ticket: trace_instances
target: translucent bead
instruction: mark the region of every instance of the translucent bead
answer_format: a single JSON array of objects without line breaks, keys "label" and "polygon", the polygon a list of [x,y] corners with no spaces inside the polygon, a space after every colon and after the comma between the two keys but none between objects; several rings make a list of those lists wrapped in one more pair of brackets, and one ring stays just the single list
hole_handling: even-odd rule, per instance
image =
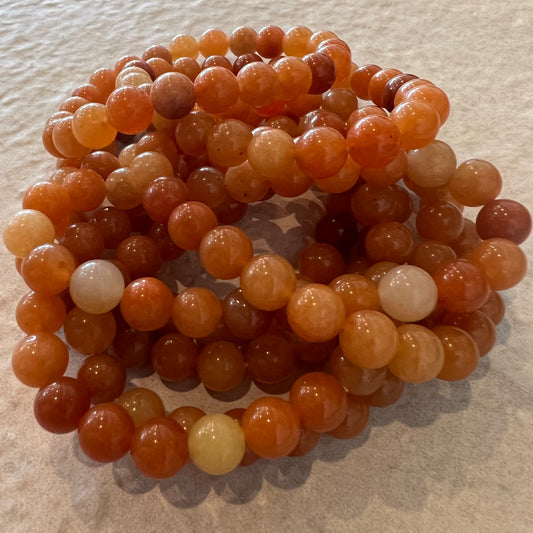
[{"label": "translucent bead", "polygon": [[390,163],[396,156],[400,149],[400,133],[396,125],[387,117],[376,115],[368,115],[358,120],[350,129],[347,134],[346,140],[349,154],[352,159],[363,167],[374,168],[382,167]]},{"label": "translucent bead", "polygon": [[364,243],[367,257],[372,262],[389,261],[398,263],[402,263],[406,261],[410,255],[414,246],[414,241],[411,233],[407,227],[398,222],[385,222],[372,226],[366,235]]},{"label": "translucent bead", "polygon": [[233,31],[229,37],[229,46],[232,52],[237,56],[248,53],[254,53],[256,48],[257,33],[254,29],[247,27],[240,26]]},{"label": "translucent bead", "polygon": [[490,287],[487,277],[482,269],[472,262],[464,259],[457,259],[440,267],[434,272],[433,277],[438,289],[438,302],[444,309],[455,312],[470,312],[476,310],[487,301],[490,293]]},{"label": "translucent bead", "polygon": [[448,184],[450,192],[454,198],[461,204],[467,206],[481,206],[496,198],[500,192],[502,187],[502,178],[499,172],[490,162],[477,159],[471,159],[462,163],[458,166],[452,179]]},{"label": "translucent bead", "polygon": [[169,412],[168,418],[171,418],[177,422],[188,435],[194,423],[206,414],[203,410],[197,407],[191,406],[181,406],[173,410],[170,414]]},{"label": "translucent bead", "polygon": [[[128,86],[134,86],[138,87],[147,83],[151,85],[152,79],[146,70],[140,67],[136,66],[125,66],[117,76],[115,80],[115,87],[118,88]],[[126,64],[129,65],[130,63]]]},{"label": "translucent bead", "polygon": [[444,125],[448,117],[450,109],[450,104],[447,95],[438,87],[431,85],[420,85],[415,87],[406,94],[406,99],[409,101],[418,101],[423,102],[431,106],[437,113],[439,117],[440,126]]},{"label": "translucent bead", "polygon": [[345,320],[339,333],[339,343],[345,358],[355,365],[365,368],[379,368],[387,365],[395,355],[398,344],[398,335],[394,323],[383,313],[373,310],[362,310],[350,314]]},{"label": "translucent bead", "polygon": [[235,167],[228,168],[225,175],[224,180],[225,187],[230,197],[236,201],[248,204],[256,202],[264,198],[270,189],[269,185],[260,174],[253,169],[247,160],[242,164]]},{"label": "translucent bead", "polygon": [[67,314],[64,325],[64,332],[66,340],[71,347],[84,355],[89,355],[104,352],[110,345],[115,337],[116,329],[116,322],[112,313],[110,312],[99,314],[91,314],[75,307]]},{"label": "translucent bead", "polygon": [[280,84],[275,70],[269,64],[257,61],[253,61],[243,66],[239,71],[237,75],[237,80],[240,88],[239,97],[242,101],[247,103],[256,108],[266,106],[272,103],[277,96]]},{"label": "translucent bead", "polygon": [[141,132],[149,126],[152,120],[154,110],[149,95],[140,88],[135,86],[125,86],[116,89],[109,95],[106,104],[109,120],[112,126],[122,133],[129,135],[133,135]]},{"label": "translucent bead", "polygon": [[94,225],[88,222],[77,222],[67,227],[59,239],[58,242],[72,253],[79,264],[89,260],[99,258],[102,254],[104,250],[104,239],[98,228]]},{"label": "translucent bead", "polygon": [[207,139],[206,146],[210,161],[215,165],[226,167],[236,166],[241,164],[247,159],[247,148],[249,143],[252,138],[251,128],[242,121],[233,119],[227,119],[214,126],[207,135]]},{"label": "translucent bead", "polygon": [[113,343],[113,351],[126,368],[136,368],[145,366],[150,361],[150,352],[153,342],[149,332],[142,332],[130,327],[124,322],[120,322],[117,327],[117,331]]},{"label": "translucent bead", "polygon": [[88,391],[78,380],[71,377],[62,376],[57,378],[40,389],[37,393],[34,400],[34,414],[37,421],[43,428],[50,432],[58,434],[68,433],[75,430],[78,426],[81,419],[85,412],[89,409],[90,403]]},{"label": "translucent bead", "polygon": [[49,333],[53,333],[60,329],[66,316],[66,307],[62,298],[57,295],[44,295],[40,293],[31,291],[23,296],[19,301],[16,308],[16,320],[19,327],[27,334],[33,334],[42,332]]},{"label": "translucent bead", "polygon": [[44,244],[31,250],[29,254],[24,257],[21,267],[21,274],[26,284],[33,290],[42,294],[49,295],[54,295],[59,294],[68,288],[71,276],[77,265],[74,257],[68,249],[58,244]]},{"label": "translucent bead", "polygon": [[279,458],[287,455],[297,446],[300,435],[300,424],[297,416],[289,402],[277,397],[263,397],[252,402],[243,415],[242,426],[248,447],[261,457],[272,459]]},{"label": "translucent bead", "polygon": [[401,397],[406,383],[387,370],[385,380],[379,389],[368,396],[369,405],[377,407],[385,407],[393,404]]},{"label": "translucent bead", "polygon": [[187,178],[186,184],[190,200],[201,202],[213,209],[224,203],[228,196],[225,186],[224,178],[224,174],[216,168],[209,166],[203,166],[192,171]]},{"label": "translucent bead", "polygon": [[272,128],[265,128],[260,131],[254,132],[247,149],[247,154],[249,165],[259,174],[264,177],[279,180],[292,169],[295,159],[295,148],[292,137],[283,130]]},{"label": "translucent bead", "polygon": [[307,176],[316,179],[326,178],[331,176],[340,171],[346,161],[347,155],[347,146],[346,141],[342,135],[334,129],[329,127],[317,127],[309,130],[297,139],[295,145],[295,159],[298,166]]},{"label": "translucent bead", "polygon": [[201,240],[208,231],[217,225],[217,218],[213,211],[206,205],[200,202],[194,201],[188,201],[177,206],[172,212],[168,221],[168,228],[169,234],[172,240],[176,245],[185,250],[193,250],[199,248]]},{"label": "translucent bead", "polygon": [[229,292],[222,302],[222,316],[225,325],[232,335],[241,339],[253,339],[262,334],[266,333],[272,321],[272,314],[267,311],[259,309],[251,304],[244,296],[242,290],[239,288]]},{"label": "translucent bead", "polygon": [[384,89],[388,82],[395,77],[403,73],[396,69],[388,68],[377,71],[369,80],[368,87],[369,97],[377,107],[384,107],[383,95]]},{"label": "translucent bead", "polygon": [[119,304],[124,290],[124,279],[119,269],[109,261],[99,259],[90,261],[84,263],[77,268],[72,275],[70,283],[70,294],[75,304],[84,311],[97,314],[109,311]]},{"label": "translucent bead", "polygon": [[196,364],[198,375],[204,385],[207,389],[219,392],[230,391],[239,385],[243,380],[246,370],[246,363],[242,352],[234,343],[227,341],[216,341],[207,344],[201,350]]},{"label": "translucent bead", "polygon": [[39,246],[44,244],[53,242],[55,237],[55,231],[53,223],[44,213],[31,209],[23,209],[14,215],[4,229],[3,236],[4,243],[6,247],[11,253],[17,257],[25,257],[30,251]]},{"label": "translucent bead", "polygon": [[172,66],[172,70],[176,72],[186,75],[193,83],[200,72],[201,68],[196,59],[189,57],[180,57],[173,61]]},{"label": "translucent bead", "polygon": [[56,120],[53,125],[52,136],[52,141],[55,148],[62,157],[70,159],[80,159],[90,152],[90,148],[83,146],[76,138],[72,130],[73,118],[73,114]]},{"label": "translucent bead", "polygon": [[289,453],[289,456],[294,457],[300,457],[305,455],[311,452],[317,445],[320,439],[321,434],[317,432],[303,428],[300,430],[300,435],[298,443],[294,449]]},{"label": "translucent bead", "polygon": [[304,340],[311,342],[324,342],[333,338],[338,334],[346,315],[342,299],[334,290],[327,286],[315,283],[311,283],[296,289],[290,298],[287,307],[287,319],[293,331]]},{"label": "translucent bead", "polygon": [[134,188],[130,178],[130,169],[127,167],[122,167],[110,173],[105,182],[106,195],[109,202],[118,208],[123,209],[130,209],[142,204],[142,193]]},{"label": "translucent bead", "polygon": [[421,320],[430,314],[436,306],[438,293],[436,284],[430,274],[418,267],[411,265],[402,265],[387,272],[381,279],[378,287],[381,305],[386,313],[397,320],[404,322],[415,322]]},{"label": "translucent bead", "polygon": [[368,401],[364,398],[347,394],[347,410],[346,415],[342,422],[334,429],[327,433],[337,439],[348,439],[353,438],[360,434],[366,427],[369,419],[369,408]]},{"label": "translucent bead", "polygon": [[341,193],[348,191],[357,183],[360,173],[360,166],[354,162],[352,158],[348,156],[342,168],[335,174],[329,177],[313,180],[316,187],[325,192],[334,194]]},{"label": "translucent bead", "polygon": [[75,111],[72,122],[72,130],[74,135],[80,144],[88,148],[95,149],[100,149],[104,148],[113,142],[116,136],[117,131],[110,123],[105,105],[98,103],[88,103]]},{"label": "translucent bead", "polygon": [[89,409],[81,418],[78,428],[78,436],[80,447],[88,457],[96,461],[105,463],[117,461],[129,451],[135,428],[132,419],[124,409],[115,403],[102,403]]},{"label": "translucent bead", "polygon": [[492,322],[496,325],[500,323],[503,319],[505,314],[505,304],[500,294],[496,291],[492,291],[487,301],[484,305],[479,308],[479,310],[488,316]]},{"label": "translucent bead", "polygon": [[198,156],[205,153],[208,134],[214,126],[214,120],[212,116],[204,111],[193,111],[178,121],[176,125],[175,134],[176,143],[181,150],[187,155]]},{"label": "translucent bead", "polygon": [[283,57],[279,59],[274,63],[273,68],[277,75],[279,82],[279,87],[278,98],[282,100],[287,101],[295,99],[302,95],[307,93],[312,83],[312,73],[309,65],[299,58],[294,56],[290,57]]},{"label": "translucent bead", "polygon": [[162,261],[161,255],[155,242],[145,235],[133,235],[123,240],[117,247],[116,252],[116,258],[129,274],[132,279],[144,277],[154,276],[160,268]]},{"label": "translucent bead", "polygon": [[96,172],[88,168],[82,168],[68,174],[65,178],[62,183],[63,188],[68,192],[70,200],[71,208],[76,211],[84,212],[91,211],[99,207],[105,198],[106,192],[106,185],[102,177]]},{"label": "translucent bead", "polygon": [[366,167],[361,169],[361,177],[368,183],[378,186],[384,186],[391,185],[398,182],[401,179],[405,177],[407,170],[407,159],[406,152],[402,149],[400,149],[394,159],[382,167],[370,168]]},{"label": "translucent bead", "polygon": [[153,369],[163,379],[169,381],[180,381],[189,379],[195,376],[198,351],[198,347],[193,340],[178,333],[168,333],[157,340],[152,347],[151,352],[151,361]]},{"label": "translucent bead", "polygon": [[174,177],[174,170],[172,164],[163,154],[153,151],[146,151],[136,156],[131,163],[129,167],[130,173],[129,178],[132,185],[135,190],[142,194],[151,183],[156,179],[160,177]]},{"label": "translucent bead", "polygon": [[507,239],[519,245],[526,240],[531,231],[531,215],[524,205],[516,201],[508,199],[496,199],[487,202],[479,212],[476,218],[476,228],[480,237],[486,239],[497,237]]},{"label": "translucent bead", "polygon": [[50,333],[40,332],[23,338],[15,347],[12,356],[12,368],[15,375],[21,382],[30,387],[41,387],[53,380],[63,375],[66,370],[69,359],[68,349],[62,340],[58,337]]},{"label": "translucent bead", "polygon": [[245,264],[253,255],[252,243],[243,231],[232,226],[217,226],[205,234],[200,244],[199,251],[200,260],[205,270],[215,278],[222,279],[232,279],[239,276]]},{"label": "translucent bead", "polygon": [[371,309],[378,310],[380,307],[380,297],[376,285],[371,280],[364,276],[356,274],[343,274],[332,281],[329,285],[341,298],[343,301],[347,315],[363,309]]},{"label": "translucent bead", "polygon": [[440,124],[439,116],[433,107],[421,101],[412,100],[404,102],[397,106],[391,113],[390,117],[393,123],[398,129],[400,133],[400,145],[405,150],[411,150],[423,147],[434,140],[439,130]]},{"label": "translucent bead", "polygon": [[165,118],[172,120],[181,118],[188,114],[193,108],[195,103],[195,97],[194,86],[191,80],[184,74],[176,72],[168,72],[158,77],[151,86],[150,96],[153,107],[156,112]]},{"label": "translucent bead", "polygon": [[219,29],[208,29],[203,33],[198,41],[199,51],[205,58],[213,55],[225,55],[228,49],[229,41],[225,33]]},{"label": "translucent bead", "polygon": [[374,74],[382,70],[378,65],[369,64],[360,67],[356,69],[351,78],[350,83],[352,89],[358,98],[365,100],[370,100],[369,87],[369,83]]},{"label": "translucent bead", "polygon": [[211,475],[223,475],[235,469],[241,461],[245,452],[245,439],[243,430],[233,418],[224,414],[207,414],[194,423],[188,435],[188,444],[191,460],[199,469]]},{"label": "translucent bead", "polygon": [[449,145],[439,140],[434,140],[422,148],[409,151],[407,155],[408,166],[407,167],[407,175],[414,183],[422,187],[438,187],[447,184],[454,176],[457,163],[455,153]]},{"label": "translucent bead", "polygon": [[227,111],[232,105],[236,103],[239,96],[239,83],[233,73],[224,67],[214,66],[202,70],[196,77],[194,81],[196,100],[199,106],[208,113],[217,114]]},{"label": "translucent bead", "polygon": [[419,209],[416,219],[416,226],[418,231],[421,236],[427,239],[437,240],[444,243],[449,243],[455,240],[459,237],[464,225],[464,219],[461,212],[455,205],[450,202],[430,202]]},{"label": "translucent bead", "polygon": [[198,43],[195,38],[189,35],[183,34],[177,34],[171,41],[168,48],[173,60],[177,59],[179,57],[187,57],[196,58],[199,52],[199,48]]},{"label": "translucent bead", "polygon": [[374,369],[362,368],[353,364],[345,358],[340,347],[337,347],[333,352],[330,358],[331,373],[336,379],[340,381],[347,392],[352,395],[363,396],[370,395],[381,387],[385,380],[386,374],[386,367]]},{"label": "translucent bead", "polygon": [[178,423],[169,418],[157,417],[138,427],[134,434],[131,445],[131,456],[138,470],[147,477],[158,479],[171,478],[184,466],[188,459],[187,436]]},{"label": "translucent bead", "polygon": [[526,273],[527,267],[527,259],[524,253],[519,246],[510,240],[499,238],[491,238],[483,241],[476,246],[469,255],[469,260],[480,268],[486,274],[491,290],[506,290],[516,285],[522,280]]},{"label": "translucent bead", "polygon": [[136,279],[125,288],[120,304],[120,310],[125,321],[132,327],[140,331],[153,331],[162,327],[170,320],[174,303],[174,296],[168,287],[158,279],[150,277],[145,277]]},{"label": "translucent bead", "polygon": [[284,35],[284,31],[280,27],[273,25],[262,27],[257,34],[256,47],[257,52],[262,56],[266,58],[273,58],[282,54],[282,44]]},{"label": "translucent bead", "polygon": [[192,287],[182,291],[175,297],[172,315],[172,319],[179,332],[188,337],[195,338],[205,337],[211,334],[215,330],[221,319],[222,315],[222,309],[220,301],[213,292],[207,289],[199,287]]},{"label": "translucent bead", "polygon": [[92,404],[112,401],[119,397],[123,392],[125,387],[127,376],[125,366],[119,358],[105,353],[88,356],[78,371],[77,376],[78,380],[85,385],[90,395]]},{"label": "translucent bead", "polygon": [[464,331],[456,327],[441,325],[431,329],[439,338],[443,346],[444,352],[444,361],[443,366],[437,377],[447,381],[453,381],[465,379],[476,369],[479,357],[479,351],[473,339]]},{"label": "translucent bead", "polygon": [[383,87],[382,98],[383,107],[390,112],[395,108],[394,100],[397,92],[401,86],[410,81],[418,78],[411,74],[407,74],[399,74],[389,79]]},{"label": "translucent bead", "polygon": [[331,88],[335,80],[335,64],[327,55],[320,53],[313,52],[304,56],[303,61],[310,67],[312,75],[312,82],[308,92],[312,95],[319,95]]},{"label": "translucent bead", "polygon": [[140,426],[152,418],[164,416],[165,411],[163,403],[160,397],[152,390],[141,387],[137,387],[126,391],[121,396],[117,398],[116,403],[124,408],[130,415],[136,427]]},{"label": "translucent bead", "polygon": [[394,357],[389,363],[388,367],[391,372],[404,381],[411,383],[421,383],[433,379],[442,369],[444,361],[444,350],[438,336],[429,329],[417,324],[406,324],[398,327],[398,335],[399,339],[398,348]]},{"label": "translucent bead", "polygon": [[296,276],[292,267],[289,262],[279,255],[273,254],[255,256],[244,265],[240,277],[240,283],[244,296],[251,304],[259,309],[270,311],[278,309],[286,305],[296,286]]},{"label": "translucent bead", "polygon": [[261,383],[274,384],[282,382],[290,377],[294,369],[294,355],[293,350],[289,343],[281,335],[267,334],[263,334],[251,341],[246,350],[246,358],[248,374],[253,380]]},{"label": "translucent bead", "polygon": [[415,246],[409,258],[409,263],[420,268],[432,275],[439,267],[456,259],[456,255],[453,249],[449,246],[438,241],[424,240]]},{"label": "translucent bead", "polygon": [[328,284],[335,278],[344,272],[344,261],[340,252],[333,246],[329,244],[316,242],[310,245],[301,252],[299,260],[299,270],[301,275],[316,283]]}]

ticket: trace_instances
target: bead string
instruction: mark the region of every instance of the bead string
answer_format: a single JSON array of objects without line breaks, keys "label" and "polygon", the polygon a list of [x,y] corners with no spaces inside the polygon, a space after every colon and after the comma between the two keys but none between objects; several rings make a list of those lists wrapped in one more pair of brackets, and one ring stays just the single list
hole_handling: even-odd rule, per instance
[{"label": "bead string", "polygon": [[[383,408],[399,399],[406,383],[421,383],[435,378],[453,381],[467,378],[495,342],[495,325],[503,318],[504,304],[499,292],[515,286],[525,274],[526,260],[519,246],[531,231],[531,216],[519,202],[498,198],[503,182],[498,170],[487,161],[472,159],[458,165],[452,148],[435,137],[450,113],[447,95],[431,82],[395,69],[353,63],[349,46],[332,32],[314,32],[300,25],[286,31],[269,25],[259,31],[240,26],[229,37],[218,29],[207,30],[200,38],[178,34],[168,46],[153,45],[140,56],[123,56],[113,68],[100,68],[65,100],[44,126],[43,145],[58,163],[49,180],[34,184],[24,193],[23,206],[4,230],[4,243],[17,259],[17,268],[31,291],[19,300],[15,318],[26,335],[13,350],[13,371],[24,384],[38,389],[34,404],[35,419],[49,432],[66,433],[77,429],[81,448],[95,461],[114,462],[129,452],[141,474],[158,479],[175,475],[189,458],[204,472],[219,475],[260,459],[306,454],[314,448],[323,432],[338,438],[355,438],[367,424],[370,406]],[[234,224],[244,217],[248,205],[277,195],[296,198],[311,188],[327,194],[326,213],[316,226],[315,242],[301,252],[297,268],[277,253],[254,255],[253,242]],[[261,386],[286,386],[290,397],[265,396],[243,408],[210,415],[193,406],[182,406],[167,414],[159,395],[142,387],[124,391],[128,368],[150,364],[163,380],[182,381],[197,375],[208,390],[233,391],[247,375]],[[207,288],[189,287],[175,294],[157,276],[163,263],[176,260],[187,251],[198,254],[203,269],[215,279],[240,281],[222,300]],[[68,346],[87,357],[75,377],[64,376],[69,358]],[[480,207],[475,223],[463,218],[463,206]],[[359,107],[359,100],[371,100],[373,105]],[[55,334],[62,328],[66,343]]]}]

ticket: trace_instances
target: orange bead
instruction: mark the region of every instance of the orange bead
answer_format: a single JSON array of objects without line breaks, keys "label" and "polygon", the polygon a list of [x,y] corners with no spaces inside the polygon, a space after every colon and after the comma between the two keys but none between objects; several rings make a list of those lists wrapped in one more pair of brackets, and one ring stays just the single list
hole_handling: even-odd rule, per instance
[{"label": "orange bead", "polygon": [[370,80],[368,86],[368,90],[369,96],[376,106],[382,107],[384,106],[383,97],[383,90],[389,80],[398,75],[402,74],[400,70],[390,68],[377,71]]},{"label": "orange bead", "polygon": [[236,103],[239,96],[239,83],[233,73],[224,67],[214,66],[202,70],[197,76],[194,81],[196,100],[199,106],[208,113],[217,114],[227,111],[232,105]]},{"label": "orange bead", "polygon": [[174,301],[172,313],[172,319],[179,332],[188,337],[197,338],[205,337],[209,335],[215,330],[221,319],[222,315],[222,309],[220,301],[210,290],[199,287],[193,287],[181,291],[176,297]]},{"label": "orange bead", "polygon": [[121,133],[131,135],[139,133],[146,129],[151,123],[154,111],[149,95],[140,88],[135,86],[130,85],[121,87],[114,90],[108,97],[106,104],[109,120],[112,126]]},{"label": "orange bead", "polygon": [[479,351],[471,336],[463,330],[452,326],[440,325],[432,329],[442,343],[444,351],[444,361],[443,366],[437,377],[447,381],[453,381],[465,379],[476,369],[479,358]]},{"label": "orange bead", "polygon": [[295,290],[290,299],[287,306],[287,319],[293,331],[303,339],[312,342],[324,342],[335,337],[339,332],[345,318],[345,308],[341,297],[330,287],[316,283],[309,283]]},{"label": "orange bead", "polygon": [[116,331],[116,320],[111,312],[99,314],[91,314],[75,307],[67,314],[64,325],[64,332],[67,343],[74,349],[84,355],[89,355],[103,352],[112,344]]},{"label": "orange bead", "polygon": [[421,101],[415,100],[404,102],[398,106],[391,112],[390,119],[400,132],[400,145],[405,150],[411,150],[420,148],[428,144],[434,140],[439,130],[440,124],[439,116],[433,107]]},{"label": "orange bead", "polygon": [[164,416],[165,411],[163,403],[161,399],[156,393],[149,389],[141,387],[135,387],[124,392],[115,402],[124,408],[130,415],[136,427],[140,426],[149,420],[157,417]]},{"label": "orange bead", "polygon": [[502,178],[499,172],[490,162],[477,159],[470,159],[460,164],[457,168],[454,175],[448,185],[450,192],[455,200],[466,206],[481,206],[497,197],[502,188]]},{"label": "orange bead", "polygon": [[171,318],[174,300],[173,294],[167,286],[156,278],[148,277],[136,279],[125,288],[120,304],[120,310],[125,321],[132,327],[140,331],[152,331],[163,327]]},{"label": "orange bead", "polygon": [[395,355],[398,344],[398,335],[395,325],[385,314],[375,310],[361,310],[350,314],[346,319],[339,333],[339,344],[346,359],[362,368],[379,368],[388,364]]},{"label": "orange bead", "polygon": [[349,395],[347,397],[348,404],[346,416],[342,422],[334,430],[327,432],[336,439],[348,439],[353,438],[360,434],[366,427],[369,419],[369,405],[367,399],[356,396]]},{"label": "orange bead", "polygon": [[193,201],[188,201],[177,206],[170,215],[168,222],[168,231],[171,239],[177,246],[185,250],[191,250],[198,249],[203,238],[206,233],[217,225],[217,219],[215,214],[208,206],[201,202]]},{"label": "orange bead", "polygon": [[312,372],[303,375],[295,381],[290,391],[289,402],[299,418],[302,427],[321,433],[333,430],[344,420],[347,412],[347,396],[341,383],[331,375],[321,372]]},{"label": "orange bead", "polygon": [[242,420],[242,427],[244,431],[247,446],[259,456],[271,459],[278,458],[288,455],[297,445],[300,437],[300,423],[289,402],[277,397],[263,397],[251,403],[244,413]]},{"label": "orange bead", "polygon": [[239,97],[241,100],[257,108],[271,104],[278,96],[280,85],[277,73],[272,66],[262,62],[254,61],[243,66],[239,71],[237,75],[237,80],[240,88]]},{"label": "orange bead", "polygon": [[27,334],[33,334],[42,332],[49,333],[54,333],[61,328],[66,316],[66,307],[62,298],[57,295],[46,295],[36,292],[31,291],[22,297],[19,301],[16,308],[16,320],[19,327]]},{"label": "orange bead", "polygon": [[376,284],[366,277],[358,274],[344,274],[332,280],[329,286],[342,298],[347,315],[363,309],[369,309],[378,310],[380,306],[379,295]]},{"label": "orange bead", "polygon": [[230,391],[239,385],[242,381],[245,375],[246,369],[246,363],[242,352],[234,343],[227,341],[216,341],[208,344],[202,348],[198,357],[197,364],[197,371],[200,379],[206,388],[214,391],[221,392]]}]

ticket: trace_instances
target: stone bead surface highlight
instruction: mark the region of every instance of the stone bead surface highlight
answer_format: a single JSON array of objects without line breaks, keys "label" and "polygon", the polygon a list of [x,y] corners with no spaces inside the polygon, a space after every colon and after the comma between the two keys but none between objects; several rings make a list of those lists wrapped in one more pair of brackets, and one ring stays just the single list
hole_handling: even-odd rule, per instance
[{"label": "stone bead surface highlight", "polygon": [[140,426],[152,418],[165,416],[165,409],[162,400],[156,393],[149,389],[142,387],[138,387],[125,391],[115,402],[122,406],[130,415],[136,427]]},{"label": "stone bead surface highlight", "polygon": [[180,333],[188,337],[195,338],[205,337],[211,334],[216,328],[222,317],[222,307],[220,301],[216,295],[208,289],[200,287],[191,287],[180,292],[175,298],[172,311],[172,319],[174,324]]},{"label": "stone bead surface highlight", "polygon": [[120,303],[124,289],[124,279],[120,270],[112,263],[105,260],[97,259],[88,261],[77,267],[72,275],[69,288],[71,297],[73,301],[78,307],[87,312],[96,314],[103,313],[111,310]]},{"label": "stone bead surface highlight", "polygon": [[258,455],[265,458],[274,459],[288,455],[297,445],[300,437],[300,424],[297,416],[289,402],[278,397],[266,396],[253,401],[246,410],[242,419],[242,424],[247,446]]},{"label": "stone bead surface highlight", "polygon": [[446,184],[452,179],[455,173],[457,163],[455,153],[449,145],[439,140],[434,140],[422,148],[409,151],[407,155],[407,176],[416,184],[422,187],[438,187]]},{"label": "stone bead surface highlight", "polygon": [[71,347],[84,355],[89,355],[104,352],[110,345],[113,341],[116,331],[116,320],[111,312],[96,314],[88,313],[75,306],[67,315],[64,325],[64,329],[65,339]]},{"label": "stone bead surface highlight", "polygon": [[191,428],[188,435],[188,444],[190,457],[193,463],[201,470],[211,475],[224,475],[237,467],[243,458],[246,448],[244,432],[237,422],[230,416],[223,414],[207,414],[196,421]]},{"label": "stone bead surface highlight", "polygon": [[395,324],[383,313],[373,310],[362,310],[350,314],[344,322],[339,333],[339,343],[345,358],[354,364],[364,368],[379,368],[387,365],[395,355],[398,344],[398,335]]},{"label": "stone bead surface highlight", "polygon": [[343,274],[332,281],[329,285],[340,296],[343,301],[347,315],[362,309],[370,309],[379,310],[380,306],[380,297],[376,284],[364,276],[357,274]]},{"label": "stone bead surface highlight", "polygon": [[287,304],[296,286],[296,276],[292,267],[288,261],[279,255],[273,254],[266,254],[253,257],[245,263],[240,276],[240,284],[244,297],[254,306],[261,310],[272,311],[280,308]]},{"label": "stone bead surface highlight", "polygon": [[146,476],[157,479],[169,478],[176,474],[185,464],[188,458],[187,443],[187,435],[177,422],[169,418],[158,417],[149,420],[136,429],[131,444],[131,455],[138,470]]},{"label": "stone bead surface highlight", "polygon": [[122,361],[117,357],[106,353],[90,355],[84,362],[78,371],[77,375],[77,379],[86,386],[91,398],[91,403],[96,404],[103,402],[111,402],[120,396],[124,390],[126,384],[127,374],[126,369]]},{"label": "stone bead surface highlight", "polygon": [[516,244],[520,244],[526,240],[531,231],[532,222],[530,213],[524,205],[513,200],[507,199],[498,199],[487,202],[479,212],[476,218],[476,228],[480,237],[483,239],[495,238],[495,237],[508,239]]},{"label": "stone bead surface highlight", "polygon": [[458,166],[454,175],[448,184],[449,189],[454,199],[463,205],[472,207],[481,206],[496,198],[500,192],[502,187],[502,178],[498,170],[490,162],[478,159],[469,159]]},{"label": "stone bead surface highlight", "polygon": [[398,327],[398,336],[399,338],[398,347],[393,359],[388,364],[388,369],[395,375],[404,381],[411,383],[421,383],[433,379],[442,369],[444,362],[444,349],[438,336],[429,329],[417,324],[406,324]]},{"label": "stone bead surface highlight", "polygon": [[479,358],[479,351],[471,336],[463,330],[452,326],[440,325],[431,330],[437,335],[443,345],[444,353],[444,361],[443,366],[437,376],[440,380],[453,381],[465,379],[476,369]]},{"label": "stone bead surface highlight", "polygon": [[344,420],[347,410],[347,395],[340,381],[331,375],[323,372],[310,372],[299,377],[292,385],[289,396],[289,402],[300,420],[302,427],[321,433],[328,432],[336,428]]},{"label": "stone bead surface highlight", "polygon": [[344,321],[346,314],[342,298],[332,289],[326,285],[311,283],[295,290],[290,299],[287,306],[287,319],[293,331],[304,340],[311,342],[324,342],[331,339],[337,335]]},{"label": "stone bead surface highlight", "polygon": [[235,343],[227,341],[221,340],[208,343],[203,347],[198,356],[196,366],[199,377],[206,388],[214,391],[221,392],[230,391],[239,385],[242,381],[245,375],[246,369],[246,363],[242,352]]},{"label": "stone bead surface highlight", "polygon": [[403,322],[415,322],[421,320],[430,314],[436,306],[438,294],[437,287],[432,277],[426,272],[418,267],[410,265],[402,265],[388,271],[381,279],[378,286],[379,295],[382,308],[391,317]]},{"label": "stone bead surface highlight", "polygon": [[4,229],[3,236],[4,243],[6,247],[11,253],[17,257],[24,257],[32,250],[40,245],[53,242],[55,235],[55,229],[53,223],[45,214],[33,209],[23,209],[14,215]]},{"label": "stone bead surface highlight", "polygon": [[135,428],[132,420],[127,411],[115,403],[101,403],[90,408],[81,418],[78,428],[78,439],[81,448],[87,456],[96,461],[105,463],[117,461],[129,451]]},{"label": "stone bead surface highlight", "polygon": [[12,368],[15,375],[21,382],[30,387],[41,387],[53,380],[62,376],[67,368],[69,357],[68,349],[62,340],[58,337],[50,333],[41,332],[36,334],[25,336],[15,347],[12,356]]},{"label": "stone bead surface highlight", "polygon": [[16,321],[21,330],[28,334],[33,334],[43,332],[50,333],[54,333],[61,328],[66,316],[66,306],[60,295],[44,295],[34,291],[30,291],[19,300],[16,309]]}]

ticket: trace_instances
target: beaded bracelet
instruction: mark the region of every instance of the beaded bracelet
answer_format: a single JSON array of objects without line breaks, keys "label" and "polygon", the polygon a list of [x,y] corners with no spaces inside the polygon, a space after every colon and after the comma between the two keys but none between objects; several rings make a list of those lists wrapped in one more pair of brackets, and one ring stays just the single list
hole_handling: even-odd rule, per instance
[{"label": "beaded bracelet", "polygon": [[[67,433],[77,429],[81,448],[93,461],[114,462],[129,452],[141,474],[155,478],[173,477],[189,458],[205,473],[220,475],[261,458],[306,455],[324,433],[343,439],[357,436],[367,424],[370,406],[383,408],[399,399],[406,383],[421,383],[435,378],[452,381],[467,378],[495,342],[495,326],[504,316],[504,304],[499,292],[517,284],[526,272],[526,258],[519,247],[531,230],[531,216],[519,202],[498,198],[502,185],[501,175],[491,163],[473,158],[458,165],[452,148],[435,137],[450,113],[446,93],[427,80],[378,65],[355,66],[349,46],[332,32],[268,26],[258,31],[240,26],[228,38],[221,30],[208,30],[198,39],[178,34],[168,46],[151,46],[140,56],[123,56],[113,68],[100,68],[66,100],[44,125],[43,145],[58,162],[48,181],[36,183],[24,194],[23,207],[4,229],[4,244],[16,257],[20,274],[31,290],[17,303],[16,321],[26,335],[13,350],[13,372],[22,383],[38,389],[33,408],[38,423],[50,432]],[[237,224],[250,204],[278,196],[297,197],[312,189],[324,199],[327,211],[316,227],[315,242],[301,252],[297,268],[277,253],[254,255],[253,243]],[[233,391],[247,376],[261,387],[284,386],[289,398],[266,395],[244,408],[213,414],[185,405],[167,414],[159,395],[143,387],[125,390],[128,368],[149,365],[165,381],[183,381],[197,375],[209,391]],[[240,282],[221,300],[208,288],[190,287],[175,293],[157,277],[163,263],[173,262],[184,253],[197,253],[204,270],[214,278]],[[86,357],[75,378],[64,375],[70,358],[68,347]],[[475,223],[463,218],[463,206],[480,207]],[[371,100],[373,105],[359,107],[359,100]]]}]

